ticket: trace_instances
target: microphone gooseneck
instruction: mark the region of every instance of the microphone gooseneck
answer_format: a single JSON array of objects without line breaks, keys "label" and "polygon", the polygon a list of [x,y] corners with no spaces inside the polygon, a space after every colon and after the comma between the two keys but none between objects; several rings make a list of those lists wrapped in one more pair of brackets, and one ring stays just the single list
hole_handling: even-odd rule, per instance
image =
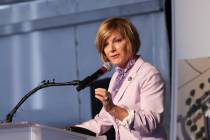
[{"label": "microphone gooseneck", "polygon": [[80,83],[78,82],[80,81],[76,80],[69,82],[56,83],[53,78],[53,82],[50,82],[48,79],[46,83],[46,80],[45,80],[41,82],[42,84],[36,87],[27,93],[18,103],[10,112],[10,113],[7,114],[6,118],[6,122],[8,123],[12,122],[13,118],[14,115],[20,106],[32,95],[39,90],[45,88],[55,86],[64,86],[73,85],[77,85]]},{"label": "microphone gooseneck", "polygon": [[6,121],[8,123],[12,122],[13,118],[14,115],[20,106],[32,95],[39,90],[45,88],[55,86],[66,86],[70,85],[77,86],[75,85],[79,86],[76,88],[78,92],[86,87],[98,78],[107,72],[112,70],[111,69],[112,67],[110,63],[105,63],[103,66],[94,73],[91,75],[87,77],[83,80],[82,81],[78,80],[74,80],[69,82],[65,82],[59,83],[55,82],[55,78],[51,83],[48,79],[47,81],[45,80],[41,82],[41,84],[30,91],[24,96],[12,110],[7,114],[5,122]]},{"label": "microphone gooseneck", "polygon": [[112,67],[113,66],[109,63],[104,63],[104,65],[94,73],[92,75],[88,76],[84,79],[81,81],[80,82],[76,89],[78,90],[76,91],[79,91],[90,85],[90,84],[96,80],[101,76],[106,73],[106,72],[111,71]]}]

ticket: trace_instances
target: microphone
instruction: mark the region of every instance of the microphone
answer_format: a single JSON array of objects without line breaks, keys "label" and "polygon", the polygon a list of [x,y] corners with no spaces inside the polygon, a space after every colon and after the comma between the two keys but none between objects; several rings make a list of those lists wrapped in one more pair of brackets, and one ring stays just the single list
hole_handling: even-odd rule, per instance
[{"label": "microphone", "polygon": [[79,86],[76,87],[77,91],[79,91],[83,89],[88,86],[97,79],[104,74],[109,71],[111,71],[112,67],[110,63],[104,63],[103,66],[94,73],[92,75],[88,76],[84,79],[81,81],[80,80]]}]

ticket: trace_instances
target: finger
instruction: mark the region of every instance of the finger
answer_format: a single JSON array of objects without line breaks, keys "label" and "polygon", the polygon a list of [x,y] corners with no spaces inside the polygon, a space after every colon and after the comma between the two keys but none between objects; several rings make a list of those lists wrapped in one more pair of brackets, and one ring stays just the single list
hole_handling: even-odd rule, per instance
[{"label": "finger", "polygon": [[97,90],[96,89],[95,94],[103,96],[107,96],[107,95],[106,91],[103,91]]},{"label": "finger", "polygon": [[96,98],[102,102],[103,102],[104,98],[102,96],[96,95],[95,94],[95,98]]},{"label": "finger", "polygon": [[102,94],[104,93],[98,92],[100,93],[96,92],[95,95],[96,96],[101,98],[103,102],[104,101],[105,101],[109,100],[109,96]]},{"label": "finger", "polygon": [[101,92],[105,92],[108,91],[104,88],[96,88],[95,91]]},{"label": "finger", "polygon": [[104,94],[100,92],[95,92],[95,95],[99,96],[104,97]]},{"label": "finger", "polygon": [[102,103],[107,102],[109,101],[109,97],[106,92],[102,92],[104,91],[100,92],[102,91],[96,91],[95,93],[95,97],[101,101]]},{"label": "finger", "polygon": [[112,94],[106,90],[108,89],[101,88],[97,88],[96,87],[95,92],[104,92],[102,93],[106,96],[110,96]]}]

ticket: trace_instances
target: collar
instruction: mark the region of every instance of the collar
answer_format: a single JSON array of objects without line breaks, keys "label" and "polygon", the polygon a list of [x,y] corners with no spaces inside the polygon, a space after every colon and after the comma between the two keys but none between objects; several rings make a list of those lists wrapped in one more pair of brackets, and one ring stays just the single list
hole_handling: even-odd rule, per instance
[{"label": "collar", "polygon": [[116,68],[115,68],[117,72],[121,75],[122,75],[128,72],[132,67],[135,63],[137,59],[139,56],[135,55],[133,58],[128,61],[125,68],[123,68],[116,66]]}]

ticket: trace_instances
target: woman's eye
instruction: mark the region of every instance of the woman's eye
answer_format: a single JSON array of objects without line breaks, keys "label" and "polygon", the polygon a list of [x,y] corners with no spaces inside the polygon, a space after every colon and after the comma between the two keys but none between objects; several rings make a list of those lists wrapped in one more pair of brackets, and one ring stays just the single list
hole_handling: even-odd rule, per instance
[{"label": "woman's eye", "polygon": [[120,38],[118,39],[116,39],[115,42],[121,42],[123,40]]}]

